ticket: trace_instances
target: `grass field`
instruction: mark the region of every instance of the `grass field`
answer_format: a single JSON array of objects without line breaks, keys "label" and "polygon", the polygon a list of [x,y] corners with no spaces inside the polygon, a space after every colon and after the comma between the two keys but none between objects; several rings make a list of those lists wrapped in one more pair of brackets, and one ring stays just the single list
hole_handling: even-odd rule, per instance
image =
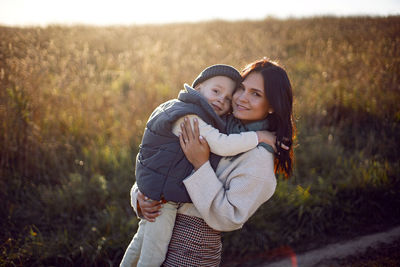
[{"label": "grass field", "polygon": [[277,191],[271,200],[262,206],[241,230],[224,234],[223,262],[227,264],[240,263],[240,259],[254,261],[287,247],[300,251],[330,239],[355,235],[369,229],[381,229],[400,222],[399,148],[400,144],[400,16],[388,17],[323,17],[299,19],[226,22],[218,21],[199,23],[120,27],[58,26],[23,28],[0,27],[0,265],[112,266],[118,264],[137,226],[137,221],[129,203],[129,190],[134,181],[134,160],[148,116],[158,104],[177,95],[184,83],[191,83],[200,71],[209,65],[219,63],[229,64],[241,69],[249,62],[265,56],[281,63],[287,70],[294,89],[296,123],[298,128],[295,173],[289,181],[279,179]]}]

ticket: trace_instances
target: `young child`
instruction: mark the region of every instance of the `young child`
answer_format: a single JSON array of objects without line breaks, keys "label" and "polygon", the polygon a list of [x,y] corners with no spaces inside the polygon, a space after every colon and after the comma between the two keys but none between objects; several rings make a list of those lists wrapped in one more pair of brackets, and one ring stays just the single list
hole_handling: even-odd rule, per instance
[{"label": "young child", "polygon": [[[140,220],[138,230],[128,247],[122,260],[120,266],[159,266],[163,263],[171,236],[179,203],[191,201],[183,183],[183,179],[190,175],[193,169],[192,165],[188,162],[180,146],[178,137],[180,133],[172,130],[177,123],[183,122],[184,117],[194,118],[198,119],[200,134],[207,140],[211,151],[210,162],[215,170],[221,156],[234,156],[254,148],[261,142],[272,144],[274,143],[266,131],[252,131],[226,135],[226,130],[228,126],[231,132],[238,132],[233,129],[241,126],[232,120],[220,117],[230,112],[232,95],[236,88],[241,85],[242,77],[236,69],[228,65],[219,64],[211,66],[202,71],[193,83],[191,87],[185,84],[185,89],[180,92],[177,99],[170,100],[162,104],[153,111],[147,123],[136,161],[136,181],[140,191],[146,196],[153,200],[158,200],[164,202],[161,214],[154,222],[149,222],[144,219]],[[266,130],[266,126],[260,129]]]}]

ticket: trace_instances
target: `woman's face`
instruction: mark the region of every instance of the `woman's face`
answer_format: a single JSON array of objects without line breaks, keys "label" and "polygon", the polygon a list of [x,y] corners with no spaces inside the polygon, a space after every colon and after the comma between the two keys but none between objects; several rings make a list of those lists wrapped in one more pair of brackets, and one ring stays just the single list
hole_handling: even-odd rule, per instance
[{"label": "woman's face", "polygon": [[233,115],[244,123],[264,119],[272,109],[269,104],[265,94],[263,77],[260,73],[256,72],[251,72],[246,78],[243,82],[243,87],[237,89],[233,96],[232,105],[233,111]]}]

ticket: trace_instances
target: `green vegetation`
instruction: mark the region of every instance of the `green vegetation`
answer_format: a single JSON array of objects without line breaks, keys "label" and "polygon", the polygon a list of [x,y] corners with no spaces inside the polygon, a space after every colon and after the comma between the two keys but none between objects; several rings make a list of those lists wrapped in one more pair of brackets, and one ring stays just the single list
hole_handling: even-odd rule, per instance
[{"label": "green vegetation", "polygon": [[147,118],[158,104],[177,95],[184,82],[190,83],[205,66],[217,63],[231,64],[240,69],[247,63],[264,56],[277,60],[287,69],[294,88],[297,125],[296,168],[294,177],[287,181],[280,178],[276,194],[268,203],[264,204],[241,230],[224,234],[224,263],[246,257],[253,260],[277,248],[289,246],[298,251],[333,237],[350,236],[372,227],[376,229],[400,223],[399,149],[400,115],[400,16],[384,18],[365,17],[343,18],[324,17],[320,18],[231,22],[217,21],[202,23],[153,26],[112,27],[60,26],[25,28],[0,27],[0,228],[0,265],[53,265],[62,266],[85,265],[117,265],[137,226],[137,221],[129,204],[129,190],[134,181],[134,160]]}]

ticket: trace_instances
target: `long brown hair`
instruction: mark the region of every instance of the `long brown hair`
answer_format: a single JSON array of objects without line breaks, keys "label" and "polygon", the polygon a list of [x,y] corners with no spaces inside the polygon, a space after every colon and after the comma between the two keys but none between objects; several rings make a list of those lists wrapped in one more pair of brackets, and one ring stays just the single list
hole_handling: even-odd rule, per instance
[{"label": "long brown hair", "polygon": [[[255,61],[247,65],[242,71],[242,76],[244,80],[250,73],[255,72],[259,73],[263,76],[265,94],[269,103],[272,107],[274,111],[272,114],[268,114],[267,118],[271,126],[269,130],[276,131],[277,142],[276,146],[277,150],[274,161],[275,165],[275,172],[283,173],[287,179],[292,174],[294,157],[292,144],[295,136],[295,128],[293,116],[293,96],[291,84],[286,71],[276,63],[265,58]],[[290,147],[289,150],[282,149],[280,145],[282,143]]]}]

